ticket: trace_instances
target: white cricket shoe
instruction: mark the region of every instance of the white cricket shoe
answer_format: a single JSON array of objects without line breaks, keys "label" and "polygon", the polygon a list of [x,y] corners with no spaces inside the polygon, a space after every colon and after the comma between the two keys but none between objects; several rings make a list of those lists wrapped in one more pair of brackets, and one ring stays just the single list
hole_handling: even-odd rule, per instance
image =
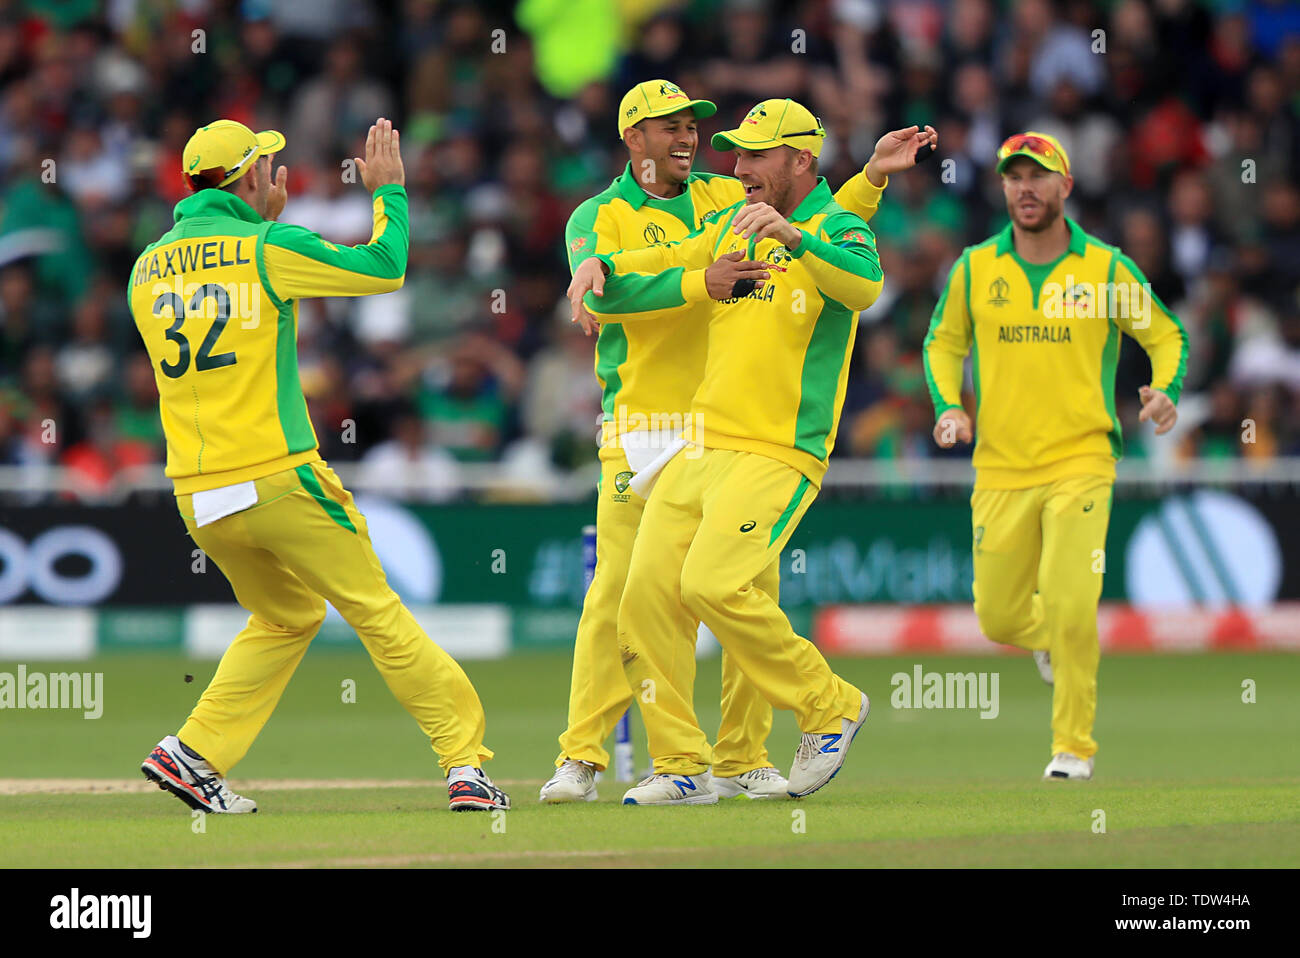
[{"label": "white cricket shoe", "polygon": [[183,746],[177,736],[169,735],[158,744],[142,764],[141,769],[145,777],[158,784],[159,788],[171,792],[192,808],[207,813],[257,813],[257,803],[233,792],[224,778],[218,775],[205,760]]},{"label": "white cricket shoe", "polygon": [[732,798],[744,796],[752,800],[773,799],[786,799],[788,795],[788,781],[775,767],[765,767],[751,770],[735,776],[713,776],[712,783],[714,790],[720,798]]},{"label": "white cricket shoe", "polygon": [[1088,780],[1092,777],[1094,765],[1094,758],[1083,759],[1068,752],[1056,753],[1042,775],[1044,780]]},{"label": "white cricket shoe", "polygon": [[765,768],[754,768],[739,775],[714,775],[714,792],[718,793],[719,798],[782,798],[789,798],[789,783],[780,772],[769,766]]},{"label": "white cricket shoe", "polygon": [[804,733],[796,753],[787,788],[789,796],[798,798],[809,795],[826,785],[838,772],[842,766],[854,738],[869,714],[870,706],[868,696],[863,692],[858,718],[854,721],[842,718],[841,733]]},{"label": "white cricket shoe", "polygon": [[474,811],[507,810],[511,807],[508,795],[493,783],[481,768],[466,765],[451,768],[448,778],[448,786],[449,808],[453,811]]},{"label": "white cricket shoe", "polygon": [[652,774],[624,794],[622,801],[623,805],[672,805],[717,804],[719,795],[712,789],[712,777],[709,771],[693,775],[671,774]]},{"label": "white cricket shoe", "polygon": [[1045,650],[1034,650],[1032,653],[1033,659],[1044,682],[1050,686],[1054,684],[1054,678],[1049,651]]},{"label": "white cricket shoe", "polygon": [[562,765],[557,768],[554,775],[541,788],[539,801],[550,804],[567,803],[584,801],[589,802],[597,800],[597,790],[595,786],[595,769],[590,763],[566,758]]}]

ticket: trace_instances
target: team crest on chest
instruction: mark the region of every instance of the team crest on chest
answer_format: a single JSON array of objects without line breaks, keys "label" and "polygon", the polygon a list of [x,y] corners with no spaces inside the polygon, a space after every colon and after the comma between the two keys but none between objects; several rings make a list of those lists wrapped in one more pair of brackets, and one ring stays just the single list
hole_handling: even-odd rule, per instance
[{"label": "team crest on chest", "polygon": [[777,245],[766,257],[767,264],[772,268],[782,272],[787,270],[793,257],[789,250],[783,245]]}]

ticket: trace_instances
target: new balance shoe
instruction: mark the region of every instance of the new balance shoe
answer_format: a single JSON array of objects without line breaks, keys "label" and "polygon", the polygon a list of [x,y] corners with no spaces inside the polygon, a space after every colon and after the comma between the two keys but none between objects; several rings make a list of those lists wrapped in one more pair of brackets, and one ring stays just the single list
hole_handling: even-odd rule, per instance
[{"label": "new balance shoe", "polygon": [[595,768],[589,763],[566,758],[564,762],[557,768],[554,775],[541,788],[539,800],[544,803],[555,804],[597,800],[597,790],[595,784]]},{"label": "new balance shoe", "polygon": [[256,802],[233,792],[224,778],[218,775],[201,756],[185,747],[175,735],[169,735],[158,744],[142,764],[141,769],[144,775],[164,790],[169,791],[194,809],[210,813],[257,813]]},{"label": "new balance shoe", "polygon": [[841,733],[804,733],[796,753],[788,784],[788,794],[793,797],[805,797],[826,785],[840,770],[856,735],[869,714],[870,706],[868,697],[864,692],[861,696],[860,710],[856,720],[841,719]]},{"label": "new balance shoe", "polygon": [[712,789],[712,778],[709,771],[693,775],[671,774],[653,774],[626,792],[622,800],[623,805],[674,805],[717,804],[719,795]]},{"label": "new balance shoe", "polygon": [[1043,773],[1043,780],[1088,780],[1092,777],[1094,765],[1094,758],[1084,759],[1067,752],[1055,754]]},{"label": "new balance shoe", "polygon": [[1046,650],[1034,650],[1032,653],[1033,659],[1043,681],[1050,686],[1054,684],[1054,676],[1050,658],[1050,653]]},{"label": "new balance shoe", "polygon": [[770,799],[786,799],[788,795],[788,781],[775,767],[764,767],[751,770],[735,776],[712,776],[712,787],[720,798],[733,798],[743,796],[753,800]]},{"label": "new balance shoe", "polygon": [[448,781],[449,808],[454,811],[510,809],[510,802],[508,795],[494,784],[482,769],[471,766],[457,766],[450,770]]}]

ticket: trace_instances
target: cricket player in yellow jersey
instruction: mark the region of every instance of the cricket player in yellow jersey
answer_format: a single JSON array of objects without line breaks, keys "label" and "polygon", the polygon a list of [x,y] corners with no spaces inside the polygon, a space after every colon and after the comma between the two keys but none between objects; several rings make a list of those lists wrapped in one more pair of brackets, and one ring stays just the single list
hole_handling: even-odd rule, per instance
[{"label": "cricket player in yellow jersey", "polygon": [[[692,398],[703,374],[709,302],[684,303],[676,277],[633,274],[612,278],[605,287],[604,310],[657,313],[655,322],[604,325],[596,344],[596,375],[602,387],[604,416],[597,521],[597,563],[576,636],[568,721],[553,777],[541,788],[541,801],[555,803],[596,799],[594,773],[609,763],[603,744],[632,698],[617,647],[616,620],[633,545],[646,501],[628,485],[686,427]],[[734,177],[691,172],[698,144],[697,120],[714,115],[714,103],[693,99],[669,80],[651,80],[636,85],[622,98],[617,117],[618,133],[630,153],[627,170],[606,189],[577,207],[565,232],[571,269],[594,254],[681,240],[716,212],[744,201],[744,188]],[[714,750],[713,785],[722,797],[786,798],[787,782],[771,764],[764,744],[771,728],[771,707],[724,650],[722,666],[722,717]],[[846,208],[869,220],[890,175],[913,166],[919,149],[933,149],[938,134],[913,128],[883,135],[864,170],[848,181],[835,197]],[[738,253],[711,266],[713,281],[727,291],[740,279],[760,275],[758,267]],[[779,569],[775,559],[756,579],[767,593],[778,595]],[[697,622],[684,611],[674,625],[694,637]]]},{"label": "cricket player in yellow jersey", "polygon": [[221,119],[197,130],[184,148],[183,173],[194,193],[175,206],[175,226],[139,256],[129,284],[130,308],[155,370],[167,447],[166,474],[173,480],[178,508],[195,543],[219,566],[251,617],[221,658],[215,675],[179,733],[165,737],[142,764],[144,774],[197,810],[226,813],[256,812],[256,802],[233,793],[225,779],[263,727],[326,614],[326,600],[353,626],[392,693],[419,723],[447,774],[451,809],[507,809],[509,800],[480,769],[493,753],[483,746],[485,718],[477,694],[459,665],[430,640],[388,584],[352,497],[321,459],[299,381],[297,357],[297,300],[312,296],[356,296],[395,290],[403,284],[408,252],[408,209],[398,132],[382,117],[369,129],[365,158],[356,160],[364,184],[373,194],[373,235],[367,244],[342,248],[303,228],[274,222],[287,200],[283,166],[272,183],[270,156],[285,146],[278,132],[255,133],[238,123]]},{"label": "cricket player in yellow jersey", "polygon": [[[1055,137],[1031,131],[1008,138],[997,154],[1010,224],[1000,233],[962,252],[938,301],[924,346],[924,365],[937,416],[934,438],[944,448],[975,439],[972,505],[975,610],[986,637],[1032,651],[1045,681],[1054,683],[1051,757],[1045,779],[1090,779],[1098,746],[1093,738],[1099,657],[1097,621],[1116,462],[1122,453],[1121,428],[1115,410],[1114,383],[1122,333],[1132,336],[1151,358],[1152,382],[1140,390],[1141,421],[1153,421],[1158,435],[1173,428],[1188,354],[1188,337],[1177,317],[1155,296],[1139,268],[1118,249],[1089,235],[1062,213],[1073,184],[1067,155]],[[963,359],[971,353],[976,412],[974,427],[961,402]]]},{"label": "cricket player in yellow jersey", "polygon": [[[761,583],[816,494],[834,443],[859,312],[876,300],[882,281],[873,235],[863,219],[837,203],[816,165],[826,133],[811,112],[793,100],[770,99],[755,106],[738,128],[712,137],[715,149],[732,149],[743,198],[705,218],[700,228],[682,241],[598,255],[579,266],[569,291],[576,319],[585,323],[584,306],[603,323],[621,322],[627,330],[664,322],[668,303],[709,305],[697,313],[706,352],[702,378],[693,398],[685,434],[634,480],[640,489],[654,482],[635,540],[618,616],[619,650],[647,730],[655,774],[624,794],[624,804],[712,804],[718,800],[710,772],[715,757],[693,711],[694,637],[681,618],[704,620],[733,661],[773,707],[793,710],[803,734],[787,784],[787,795],[806,796],[826,784],[839,768],[869,709],[867,695],[835,675],[814,645],[794,633],[774,594]],[[621,303],[613,281],[632,273],[650,273],[666,288],[660,301],[638,312]],[[718,281],[718,264],[734,256],[745,266],[755,263],[751,289]]]}]

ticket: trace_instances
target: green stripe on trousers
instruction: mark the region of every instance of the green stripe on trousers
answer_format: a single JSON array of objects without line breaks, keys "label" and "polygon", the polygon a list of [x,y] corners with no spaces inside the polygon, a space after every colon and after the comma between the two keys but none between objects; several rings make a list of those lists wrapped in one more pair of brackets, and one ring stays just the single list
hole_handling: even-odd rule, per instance
[{"label": "green stripe on trousers", "polygon": [[776,541],[784,530],[810,484],[809,478],[803,476],[790,501],[774,526],[769,541],[769,547]]},{"label": "green stripe on trousers", "polygon": [[298,476],[302,485],[307,492],[320,503],[327,515],[342,527],[355,534],[357,531],[347,514],[343,506],[327,497],[308,463],[295,468],[295,472]]}]

